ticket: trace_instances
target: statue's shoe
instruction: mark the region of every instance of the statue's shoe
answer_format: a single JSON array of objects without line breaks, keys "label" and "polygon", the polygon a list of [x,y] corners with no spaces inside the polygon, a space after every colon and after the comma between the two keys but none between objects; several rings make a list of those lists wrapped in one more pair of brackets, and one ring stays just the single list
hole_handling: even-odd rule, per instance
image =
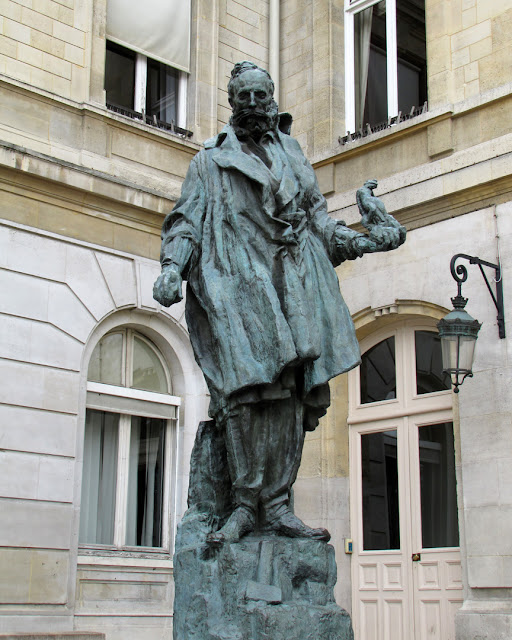
[{"label": "statue's shoe", "polygon": [[222,528],[216,532],[209,533],[206,539],[207,543],[219,545],[225,543],[237,542],[242,537],[253,530],[255,525],[255,517],[253,512],[248,508],[244,506],[240,506],[235,509]]},{"label": "statue's shoe", "polygon": [[267,524],[266,529],[287,537],[298,538],[305,538],[326,541],[330,540],[330,533],[324,528],[314,528],[310,527],[303,522],[288,509],[286,509]]}]

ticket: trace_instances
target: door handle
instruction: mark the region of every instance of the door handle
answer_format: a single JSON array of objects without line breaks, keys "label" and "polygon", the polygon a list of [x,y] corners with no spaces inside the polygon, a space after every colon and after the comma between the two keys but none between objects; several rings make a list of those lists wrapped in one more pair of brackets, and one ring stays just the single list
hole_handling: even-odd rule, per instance
[{"label": "door handle", "polygon": [[412,555],[412,561],[414,562],[421,561],[421,554],[419,553],[415,553],[413,554]]}]

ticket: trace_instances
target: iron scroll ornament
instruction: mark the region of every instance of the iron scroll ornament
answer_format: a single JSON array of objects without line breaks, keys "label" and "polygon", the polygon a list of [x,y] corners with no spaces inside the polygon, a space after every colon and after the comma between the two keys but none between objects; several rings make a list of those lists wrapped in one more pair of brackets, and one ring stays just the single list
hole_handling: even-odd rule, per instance
[{"label": "iron scroll ornament", "polygon": [[[458,291],[457,298],[463,299],[461,292],[462,283],[466,281],[468,277],[468,273],[466,267],[462,264],[455,265],[458,259],[463,259],[468,260],[470,264],[477,264],[484,279],[485,283],[497,310],[497,320],[499,336],[502,340],[506,337],[505,330],[504,308],[503,297],[503,287],[501,269],[500,265],[483,260],[478,257],[461,253],[453,256],[450,263],[450,269],[452,276],[457,283]],[[493,292],[486,274],[483,269],[484,266],[495,270],[495,274],[496,293]]]}]

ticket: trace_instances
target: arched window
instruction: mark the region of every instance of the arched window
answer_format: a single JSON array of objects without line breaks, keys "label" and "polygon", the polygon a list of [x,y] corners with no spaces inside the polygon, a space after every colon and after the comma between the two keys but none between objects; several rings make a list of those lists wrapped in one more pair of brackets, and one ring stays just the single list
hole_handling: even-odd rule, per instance
[{"label": "arched window", "polygon": [[180,399],[172,395],[171,379],[164,358],[154,344],[144,336],[129,328],[113,330],[104,336],[95,347],[89,363],[88,376],[79,542],[84,546],[143,547],[170,549],[171,528],[170,521],[171,484],[175,431]]}]

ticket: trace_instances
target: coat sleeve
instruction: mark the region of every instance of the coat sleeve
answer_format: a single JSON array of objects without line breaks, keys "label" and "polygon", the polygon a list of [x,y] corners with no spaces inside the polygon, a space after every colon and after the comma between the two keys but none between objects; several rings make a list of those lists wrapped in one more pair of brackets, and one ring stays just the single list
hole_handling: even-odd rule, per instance
[{"label": "coat sleeve", "polygon": [[170,263],[175,263],[179,268],[185,280],[191,266],[197,256],[201,240],[202,223],[206,207],[205,191],[200,169],[200,156],[205,152],[200,152],[192,160],[182,187],[181,195],[171,213],[166,216],[162,228],[162,240],[160,261],[163,266]]},{"label": "coat sleeve", "polygon": [[329,258],[333,266],[337,266],[346,260],[353,260],[363,255],[363,244],[360,239],[367,239],[368,235],[357,232],[347,227],[343,221],[336,221],[327,213],[327,204],[324,197],[321,193],[315,178],[315,185],[310,197],[310,214],[314,231],[321,240],[327,252]]}]

